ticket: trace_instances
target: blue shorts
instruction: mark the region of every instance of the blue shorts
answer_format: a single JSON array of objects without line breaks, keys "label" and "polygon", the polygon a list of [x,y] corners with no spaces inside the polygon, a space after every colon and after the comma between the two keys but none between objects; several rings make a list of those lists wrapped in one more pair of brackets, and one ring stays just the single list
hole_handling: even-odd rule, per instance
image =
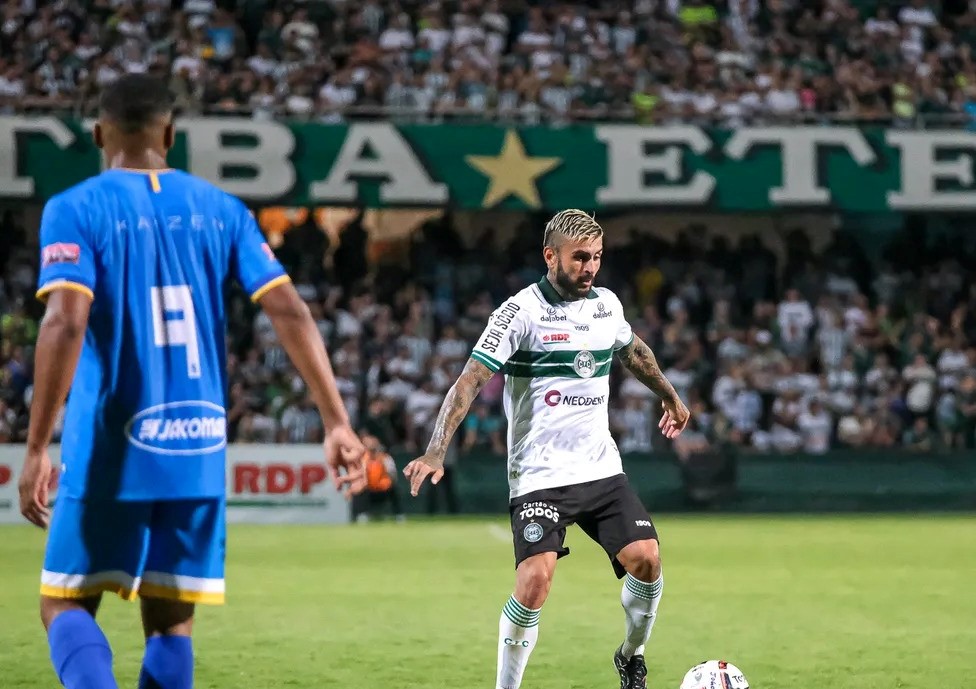
[{"label": "blue shorts", "polygon": [[224,498],[127,502],[93,500],[87,501],[59,495],[52,515],[41,582],[41,595],[67,599],[90,597],[105,592],[113,592],[127,600],[133,600],[137,595],[193,603],[222,604],[224,600],[224,567],[226,530]]}]

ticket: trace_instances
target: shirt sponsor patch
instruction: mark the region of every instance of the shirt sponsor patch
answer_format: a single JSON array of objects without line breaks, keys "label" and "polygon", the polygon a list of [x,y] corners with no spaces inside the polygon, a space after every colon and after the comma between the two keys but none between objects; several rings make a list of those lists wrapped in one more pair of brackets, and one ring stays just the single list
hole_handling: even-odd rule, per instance
[{"label": "shirt sponsor patch", "polygon": [[78,264],[80,257],[80,245],[73,243],[55,243],[44,247],[42,250],[42,268],[57,264]]},{"label": "shirt sponsor patch", "polygon": [[125,428],[127,439],[132,445],[154,454],[175,456],[184,455],[199,455],[220,450],[226,445],[226,420],[224,408],[211,402],[199,400],[165,403],[142,410],[130,419]]}]

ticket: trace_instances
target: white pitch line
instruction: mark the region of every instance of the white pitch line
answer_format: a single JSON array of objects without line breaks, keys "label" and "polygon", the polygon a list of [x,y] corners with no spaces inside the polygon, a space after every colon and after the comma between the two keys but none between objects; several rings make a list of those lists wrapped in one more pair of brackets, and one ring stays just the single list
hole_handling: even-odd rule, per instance
[{"label": "white pitch line", "polygon": [[512,537],[510,532],[496,524],[489,524],[488,530],[492,537],[499,541],[510,542]]}]

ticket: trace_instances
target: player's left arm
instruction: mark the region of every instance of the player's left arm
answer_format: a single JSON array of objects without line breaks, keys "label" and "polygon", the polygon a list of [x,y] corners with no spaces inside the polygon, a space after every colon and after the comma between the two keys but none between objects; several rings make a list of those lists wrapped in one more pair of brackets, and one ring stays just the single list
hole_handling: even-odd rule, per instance
[{"label": "player's left arm", "polygon": [[677,437],[687,425],[690,418],[689,410],[679,397],[673,386],[662,371],[651,348],[639,336],[633,335],[629,343],[616,351],[617,356],[627,369],[631,371],[635,377],[662,400],[664,411],[659,427],[667,438],[671,439]]}]

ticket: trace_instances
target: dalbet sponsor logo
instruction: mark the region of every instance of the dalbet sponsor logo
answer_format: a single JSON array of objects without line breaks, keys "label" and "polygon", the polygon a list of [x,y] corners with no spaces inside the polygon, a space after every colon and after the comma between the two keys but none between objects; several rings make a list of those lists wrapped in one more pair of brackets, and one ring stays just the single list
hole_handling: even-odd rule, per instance
[{"label": "dalbet sponsor logo", "polygon": [[553,307],[548,307],[546,314],[540,318],[541,322],[550,323],[568,321],[567,316],[558,312],[557,308]]},{"label": "dalbet sponsor logo", "polygon": [[593,319],[600,319],[607,318],[611,317],[613,312],[611,310],[607,310],[603,302],[599,301],[597,304],[597,312],[593,314]]}]

